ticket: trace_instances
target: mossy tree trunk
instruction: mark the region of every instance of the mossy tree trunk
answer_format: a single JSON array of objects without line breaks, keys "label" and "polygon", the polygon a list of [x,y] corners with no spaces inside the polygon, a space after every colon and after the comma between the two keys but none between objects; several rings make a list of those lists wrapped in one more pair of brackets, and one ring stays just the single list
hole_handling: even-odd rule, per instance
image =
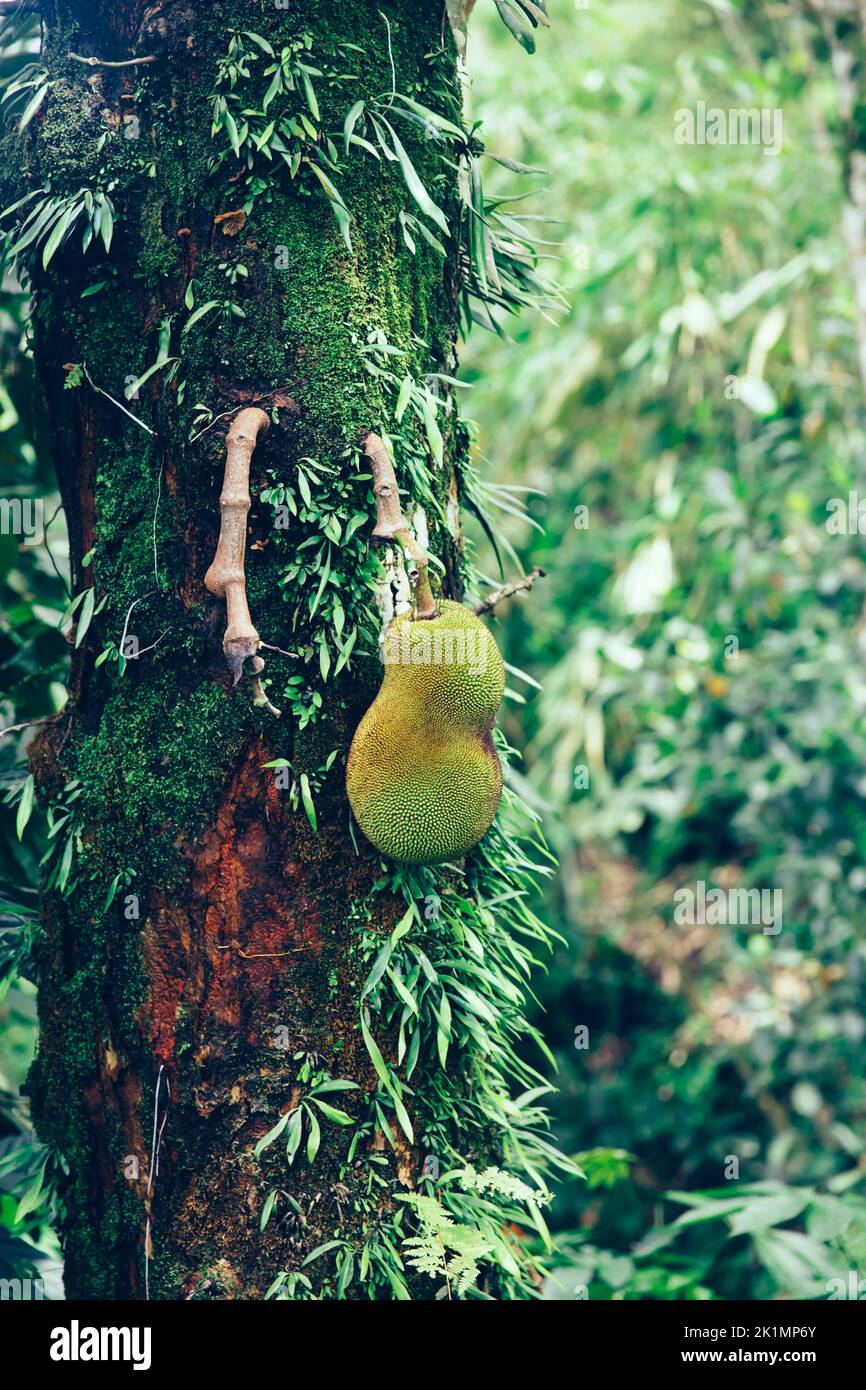
[{"label": "mossy tree trunk", "polygon": [[[68,1297],[180,1299],[262,1297],[278,1271],[296,1270],[316,1247],[338,1238],[357,1253],[395,1212],[394,1189],[417,1182],[425,1153],[423,1066],[404,1102],[415,1123],[410,1144],[381,1088],[358,1023],[371,937],[387,937],[406,904],[381,886],[382,864],[365,843],[353,844],[343,783],[346,747],[379,679],[369,622],[373,505],[358,446],[366,430],[393,428],[394,405],[370,334],[404,352],[398,371],[415,379],[453,370],[458,298],[456,239],[441,254],[422,237],[409,250],[399,215],[412,204],[398,166],[341,141],[344,116],[358,98],[388,100],[395,88],[452,117],[459,109],[453,42],[440,0],[53,0],[44,7],[45,99],[22,137],[25,189],[110,198],[116,223],[106,252],[103,228],[83,255],[79,224],[44,266],[33,262],[35,356],[47,401],[71,543],[73,592],[95,595],[76,609],[69,706],[37,743],[32,760],[40,801],[72,810],[57,837],[40,964],[41,1044],[29,1085],[38,1133],[62,1163],[63,1235]],[[276,49],[303,40],[322,121],[303,147],[324,149],[321,129],[339,136],[340,173],[320,163],[351,215],[349,251],[327,192],[310,166],[257,160],[255,197],[225,127],[212,137],[212,97],[233,31],[253,31]],[[267,652],[266,689],[282,718],[254,706],[247,677],[233,689],[221,649],[226,607],[202,586],[216,547],[226,431],[239,407],[256,403],[274,420],[253,456],[246,574],[252,617],[264,641],[296,655]],[[307,1094],[317,1072],[358,1085],[324,1097],[355,1122],[344,1126],[319,1109],[321,1148],[287,1164],[284,1135],[256,1159],[254,1144]],[[455,171],[418,126],[402,124],[401,143],[455,231],[459,218]],[[455,415],[440,410],[445,464],[425,458],[435,494],[447,503],[462,445]],[[431,545],[445,560],[444,592],[459,598],[460,545],[453,504],[449,527],[431,525]],[[238,76],[236,113],[261,104],[267,51],[246,38],[247,74]],[[306,1268],[316,1295],[337,1294],[334,1251]],[[345,1282],[345,1297],[394,1296],[387,1279]],[[259,501],[263,487],[292,490],[289,508]],[[381,1051],[393,1061],[396,1034],[373,1019]],[[298,794],[302,772],[315,806],[315,831]],[[435,1291],[430,1279],[406,1275],[416,1297]],[[341,652],[357,626],[356,650],[338,674]],[[457,1060],[446,1084],[468,1090]],[[278,1193],[263,1232],[261,1214],[270,1192]],[[164,359],[129,398],[125,388]]]}]

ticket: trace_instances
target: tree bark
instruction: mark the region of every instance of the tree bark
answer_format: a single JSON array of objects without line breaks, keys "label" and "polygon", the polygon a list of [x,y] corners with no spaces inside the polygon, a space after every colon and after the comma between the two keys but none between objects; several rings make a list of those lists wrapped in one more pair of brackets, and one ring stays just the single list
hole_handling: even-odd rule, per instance
[{"label": "tree bark", "polygon": [[[317,578],[286,583],[286,570],[322,543],[321,518],[294,517],[281,537],[260,494],[265,484],[298,487],[298,465],[308,458],[337,472],[315,476],[372,530],[375,514],[359,441],[391,420],[381,379],[366,369],[364,347],[374,330],[406,354],[400,369],[417,377],[453,369],[458,295],[455,242],[444,258],[423,240],[410,253],[398,217],[410,201],[398,170],[354,147],[334,180],[351,215],[351,255],[317,179],[275,172],[244,218],[237,162],[212,170],[211,93],[232,30],[256,31],[276,49],[309,33],[323,128],[338,133],[351,102],[403,90],[438,111],[459,110],[454,47],[442,4],[427,0],[163,0],[55,0],[44,7],[44,64],[52,86],[23,138],[24,189],[105,190],[117,210],[112,246],[81,253],[78,234],[33,273],[35,358],[45,393],[71,543],[73,589],[105,600],[73,654],[69,707],[40,737],[31,758],[41,800],[75,810],[69,880],[46,891],[40,996],[41,1043],[29,1084],[37,1130],[60,1166],[68,1298],[260,1299],[275,1277],[336,1236],[359,1248],[394,1209],[393,1187],[416,1183],[425,1152],[424,1065],[406,1098],[416,1140],[364,1123],[378,1079],[358,1025],[369,938],[386,936],[406,907],[399,894],[380,890],[381,861],[351,834],[342,777],[348,741],[378,682],[375,650],[335,675],[336,647],[322,681],[321,629],[309,609]],[[248,677],[233,687],[222,649],[226,606],[203,585],[216,551],[227,431],[239,409],[255,404],[273,418],[253,452],[245,579],[253,621],[263,641],[299,657],[265,651],[267,689],[282,718],[254,705]],[[254,1146],[302,1097],[316,1069],[360,1088],[327,1097],[357,1122],[351,1128],[322,1119],[319,1155],[287,1165],[282,1142],[255,1158]],[[401,125],[402,143],[451,222],[458,220],[456,175],[424,137]],[[351,574],[336,543],[331,557],[349,628],[368,601],[369,557]],[[431,547],[446,558],[446,594],[460,598],[460,542],[431,516]],[[282,758],[310,778],[318,830],[267,763]],[[429,465],[432,491],[447,503],[463,441],[455,424],[445,437],[445,467]],[[317,1296],[336,1296],[332,1256],[307,1267]],[[337,1297],[393,1297],[385,1279],[350,1286]],[[303,727],[292,711],[317,691],[323,714]],[[370,1191],[369,1153],[381,1156],[389,1185]],[[126,632],[143,652],[118,663],[111,647]],[[123,388],[154,365],[160,350],[166,360],[128,400]],[[393,1059],[394,1030],[377,1029],[380,1048]],[[416,1297],[434,1293],[431,1280],[407,1277]],[[468,1094],[470,1081],[458,1064],[448,1084]],[[496,1152],[483,1131],[466,1156]],[[262,1232],[262,1206],[274,1189],[277,1205]],[[217,306],[183,331],[196,307]]]}]

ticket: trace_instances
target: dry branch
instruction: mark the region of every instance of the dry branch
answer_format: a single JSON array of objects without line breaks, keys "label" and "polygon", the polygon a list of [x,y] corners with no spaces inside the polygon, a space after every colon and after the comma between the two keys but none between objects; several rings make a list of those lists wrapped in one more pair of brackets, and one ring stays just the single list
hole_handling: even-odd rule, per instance
[{"label": "dry branch", "polygon": [[115,69],[156,63],[156,55],[150,55],[117,61],[104,60],[93,56],[85,56],[69,51],[68,58],[91,67],[102,67]]},{"label": "dry branch", "polygon": [[371,432],[365,438],[363,444],[365,455],[370,461],[374,482],[374,495],[377,507],[377,523],[372,535],[379,541],[398,541],[409,560],[407,571],[415,602],[415,619],[427,620],[439,617],[429,581],[427,553],[412,533],[402,512],[393,464],[384,442],[379,436]]},{"label": "dry branch", "polygon": [[530,573],[519,580],[511,582],[492,592],[487,598],[475,605],[472,611],[479,616],[492,612],[499,603],[519,592],[530,590],[536,580],[546,576],[546,571],[536,565]]},{"label": "dry branch", "polygon": [[[209,592],[227,601],[227,624],[222,647],[235,684],[239,681],[246,658],[255,658],[260,644],[259,635],[252,622],[247,599],[245,575],[245,555],[247,520],[250,504],[249,481],[250,461],[260,435],[267,432],[270,422],[266,412],[258,408],[246,408],[236,416],[226,436],[226,462],[222,493],[220,498],[221,528],[215,557],[205,576],[204,583]],[[258,694],[261,686],[257,679],[264,663],[258,657],[254,669]]]}]

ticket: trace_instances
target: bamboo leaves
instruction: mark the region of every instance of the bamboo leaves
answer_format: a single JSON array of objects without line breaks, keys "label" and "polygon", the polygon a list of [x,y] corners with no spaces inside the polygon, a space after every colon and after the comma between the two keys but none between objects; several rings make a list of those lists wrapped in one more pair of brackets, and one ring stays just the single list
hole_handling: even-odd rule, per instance
[{"label": "bamboo leaves", "polygon": [[43,271],[76,231],[81,231],[81,251],[86,252],[96,237],[100,237],[106,253],[110,250],[115,222],[115,207],[107,191],[85,189],[67,197],[59,197],[51,194],[47,188],[10,206],[0,214],[0,224],[9,218],[35,196],[39,199],[31,206],[26,216],[4,235],[4,252],[9,263],[27,269],[38,255]]}]

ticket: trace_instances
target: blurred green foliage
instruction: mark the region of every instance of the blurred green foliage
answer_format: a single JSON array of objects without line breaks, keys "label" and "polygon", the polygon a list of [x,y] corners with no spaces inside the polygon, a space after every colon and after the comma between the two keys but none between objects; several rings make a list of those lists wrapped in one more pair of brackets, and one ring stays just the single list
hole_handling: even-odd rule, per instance
[{"label": "blurred green foliage", "polygon": [[[738,1158],[740,1184],[772,1182],[850,1195],[845,1239],[855,1241],[865,1167],[863,1050],[866,741],[863,607],[866,582],[862,537],[828,532],[828,502],[863,485],[864,388],[858,373],[852,285],[842,239],[843,169],[834,134],[836,91],[820,38],[797,29],[794,9],[667,1],[654,7],[618,0],[602,5],[554,7],[554,34],[532,62],[518,62],[494,23],[470,35],[471,102],[493,152],[548,171],[533,180],[499,172],[498,189],[537,189],[518,209],[548,219],[550,266],[571,307],[554,321],[527,317],[508,327],[517,343],[474,338],[462,358],[468,405],[493,478],[528,487],[527,511],[543,530],[508,522],[507,533],[526,569],[541,564],[549,575],[501,616],[507,657],[544,687],[506,717],[506,733],[525,752],[525,793],[543,812],[563,869],[550,911],[568,939],[541,991],[545,1033],[563,1068],[556,1119],[566,1149],[625,1149],[637,1157],[626,1181],[571,1186],[554,1207],[560,1224],[620,1257],[657,1222],[677,1216],[664,1193],[722,1186],[728,1155]],[[651,1250],[591,1285],[592,1296],[760,1297],[824,1283],[831,1236],[795,1200],[757,1207],[757,1240],[715,1217],[658,1248],[659,1280],[646,1282]],[[783,930],[775,936],[753,926],[677,925],[674,892],[697,884],[782,890]],[[780,109],[785,141],[777,158],[755,145],[685,145],[674,142],[677,110],[710,107]],[[496,561],[479,537],[479,556],[492,576]]]}]

